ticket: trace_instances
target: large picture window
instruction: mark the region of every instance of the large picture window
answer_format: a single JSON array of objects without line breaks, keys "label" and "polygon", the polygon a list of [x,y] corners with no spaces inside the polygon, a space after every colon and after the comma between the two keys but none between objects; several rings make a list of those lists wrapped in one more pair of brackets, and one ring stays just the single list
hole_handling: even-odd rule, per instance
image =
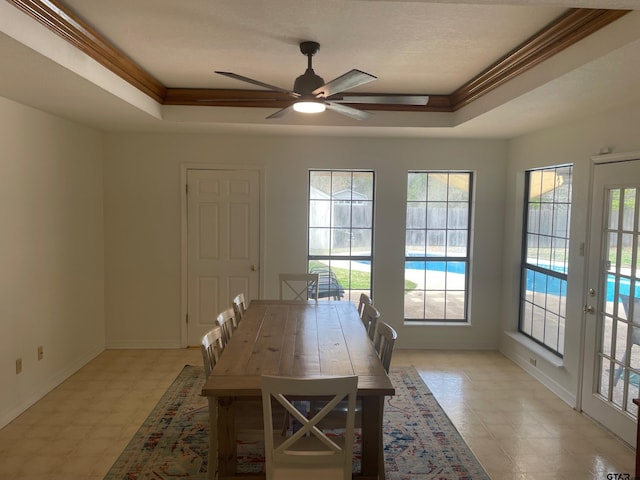
[{"label": "large picture window", "polygon": [[519,330],[557,355],[563,356],[566,307],[569,231],[571,209],[572,165],[566,165],[534,170],[526,172],[526,187],[524,213],[524,231],[521,276],[520,315]]},{"label": "large picture window", "polygon": [[371,287],[374,193],[374,171],[311,170],[309,176],[308,251],[308,267],[310,272],[318,272],[320,277],[319,294],[320,299],[337,299],[358,301],[361,292],[371,296]]},{"label": "large picture window", "polygon": [[472,172],[413,171],[408,173],[405,255],[405,280],[404,313],[405,321],[442,321],[461,322],[467,320],[467,311],[470,249],[469,238],[471,220]]}]

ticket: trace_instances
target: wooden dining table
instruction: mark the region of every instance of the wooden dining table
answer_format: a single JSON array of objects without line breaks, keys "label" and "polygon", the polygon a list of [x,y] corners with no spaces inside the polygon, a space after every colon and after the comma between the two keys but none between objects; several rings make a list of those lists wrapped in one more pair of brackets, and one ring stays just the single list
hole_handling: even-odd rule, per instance
[{"label": "wooden dining table", "polygon": [[394,388],[377,354],[353,303],[346,301],[299,302],[274,300],[253,300],[212,372],[203,387],[202,394],[208,398],[210,417],[209,442],[209,479],[259,479],[260,475],[237,473],[236,403],[249,398],[259,399],[261,395],[261,375],[276,375],[309,378],[358,375],[358,396],[362,405],[361,428],[361,471],[354,473],[354,478],[365,480],[384,480],[384,466],[382,429],[384,398],[395,394]]}]

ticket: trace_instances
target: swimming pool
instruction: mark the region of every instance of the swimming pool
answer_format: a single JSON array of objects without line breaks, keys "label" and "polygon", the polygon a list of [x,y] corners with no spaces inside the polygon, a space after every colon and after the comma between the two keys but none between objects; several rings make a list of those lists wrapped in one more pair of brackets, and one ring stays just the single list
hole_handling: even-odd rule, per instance
[{"label": "swimming pool", "polygon": [[466,274],[466,263],[459,261],[409,261],[405,263],[405,269],[424,270],[433,271],[462,274]]},{"label": "swimming pool", "polygon": [[[526,287],[527,291],[532,291],[542,293],[546,292],[551,295],[566,296],[567,281],[553,277],[531,270],[527,270],[526,279]],[[614,301],[615,287],[615,277],[609,274],[606,289],[606,301],[610,302]],[[629,295],[630,289],[630,280],[622,278],[619,284],[619,294],[625,295]],[[640,299],[640,285],[635,285],[635,297]]]}]

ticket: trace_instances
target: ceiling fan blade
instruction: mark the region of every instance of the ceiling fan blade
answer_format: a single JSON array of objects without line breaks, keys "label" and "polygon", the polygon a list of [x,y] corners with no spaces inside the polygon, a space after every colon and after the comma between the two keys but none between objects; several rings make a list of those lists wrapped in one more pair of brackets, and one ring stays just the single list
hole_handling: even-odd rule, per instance
[{"label": "ceiling fan blade", "polygon": [[285,93],[295,98],[299,97],[299,94],[279,87],[264,83],[260,81],[256,80],[230,72],[215,71],[215,73],[231,78],[242,81],[265,88],[271,90]]},{"label": "ceiling fan blade", "polygon": [[343,105],[337,103],[325,102],[326,108],[336,112],[350,117],[359,120],[366,120],[373,117],[375,115],[369,112]]},{"label": "ceiling fan blade", "polygon": [[280,118],[293,111],[293,105],[291,105],[287,107],[279,110],[272,114],[266,117],[266,119]]},{"label": "ceiling fan blade", "polygon": [[328,97],[349,89],[362,85],[377,79],[377,77],[362,71],[354,69],[334,79],[313,91],[312,93],[317,96]]},{"label": "ceiling fan blade", "polygon": [[429,96],[419,95],[345,95],[338,99],[331,99],[331,101],[340,103],[363,104],[380,104],[405,105],[426,106],[429,100]]}]

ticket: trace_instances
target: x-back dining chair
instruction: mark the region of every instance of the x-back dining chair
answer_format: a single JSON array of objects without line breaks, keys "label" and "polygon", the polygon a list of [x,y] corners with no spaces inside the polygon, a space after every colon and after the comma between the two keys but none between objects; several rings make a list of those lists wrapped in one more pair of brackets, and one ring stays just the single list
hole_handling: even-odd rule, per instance
[{"label": "x-back dining chair", "polygon": [[[262,376],[262,397],[265,441],[265,463],[267,480],[299,479],[312,480],[352,480],[352,457],[355,417],[355,410],[358,376],[341,377],[301,378]],[[342,424],[345,432],[343,437],[328,436],[322,429],[321,422],[333,409],[338,403],[347,400],[348,410]],[[273,400],[283,406],[288,414],[299,423],[300,428],[289,436],[283,436],[279,431],[274,434],[274,418],[272,406]],[[297,402],[290,397],[313,397],[322,396],[331,398],[319,412],[310,415],[310,419],[296,407]]]},{"label": "x-back dining chair", "polygon": [[376,350],[387,373],[389,373],[389,370],[392,356],[395,342],[397,338],[397,332],[390,325],[380,320],[377,324],[374,334],[373,343]]},{"label": "x-back dining chair", "polygon": [[240,293],[234,297],[232,302],[235,315],[236,319],[236,324],[240,322],[243,317],[245,312],[247,308],[245,300],[244,293]]},{"label": "x-back dining chair", "polygon": [[221,354],[224,349],[222,328],[220,326],[216,326],[204,335],[201,342],[201,350],[203,357],[205,376],[208,377],[219,360]]},{"label": "x-back dining chair", "polygon": [[217,324],[221,327],[223,338],[223,344],[226,346],[232,336],[234,331],[237,327],[236,319],[233,308],[230,307],[221,312],[217,317]]},{"label": "x-back dining chair", "polygon": [[364,305],[363,310],[362,317],[362,321],[367,331],[369,338],[373,340],[376,328],[376,325],[381,315],[379,311],[372,305]]},{"label": "x-back dining chair", "polygon": [[317,273],[279,273],[279,284],[280,300],[293,300],[300,301],[313,300],[318,301],[318,285],[319,277]]}]

